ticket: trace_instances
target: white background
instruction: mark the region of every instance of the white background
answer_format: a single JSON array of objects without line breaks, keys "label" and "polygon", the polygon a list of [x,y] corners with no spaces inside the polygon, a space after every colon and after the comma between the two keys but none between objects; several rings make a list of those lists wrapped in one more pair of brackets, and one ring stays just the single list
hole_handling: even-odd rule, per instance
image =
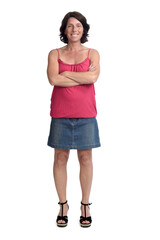
[{"label": "white background", "polygon": [[[160,157],[160,50],[160,9],[157,1],[128,0],[96,1],[82,1],[20,0],[7,0],[0,3],[0,135],[0,229],[0,239],[40,239],[71,239],[104,238],[110,240],[160,239],[160,169],[159,165]],[[97,118],[99,126],[102,147],[93,150],[94,176],[90,201],[93,202],[91,209],[93,224],[91,228],[87,229],[80,228],[79,223],[81,194],[79,180],[79,164],[77,158],[76,151],[71,151],[68,167],[68,179],[69,223],[68,227],[64,229],[57,228],[55,222],[59,210],[58,199],[54,185],[52,173],[54,149],[47,147],[47,141],[50,123],[50,100],[52,89],[48,82],[46,73],[48,53],[51,49],[63,46],[59,39],[59,29],[61,21],[66,13],[75,10],[85,15],[91,27],[89,42],[85,45],[98,50],[101,57],[101,73],[98,81],[95,85],[98,114]]]}]

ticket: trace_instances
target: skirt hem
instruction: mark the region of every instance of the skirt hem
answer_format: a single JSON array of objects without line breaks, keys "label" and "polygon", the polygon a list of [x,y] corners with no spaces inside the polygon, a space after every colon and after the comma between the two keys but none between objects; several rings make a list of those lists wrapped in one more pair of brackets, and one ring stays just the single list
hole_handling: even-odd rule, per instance
[{"label": "skirt hem", "polygon": [[82,146],[68,146],[52,144],[53,143],[48,142],[47,145],[53,148],[60,149],[78,149],[76,150],[85,149],[89,149],[101,147],[101,144],[97,143],[99,144],[88,145]]}]

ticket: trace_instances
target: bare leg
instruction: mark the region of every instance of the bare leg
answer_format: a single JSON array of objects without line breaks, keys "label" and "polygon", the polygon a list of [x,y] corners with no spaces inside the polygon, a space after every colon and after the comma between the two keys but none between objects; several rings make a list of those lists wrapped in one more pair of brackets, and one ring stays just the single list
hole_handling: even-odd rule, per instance
[{"label": "bare leg", "polygon": [[[55,149],[54,161],[53,172],[54,179],[57,192],[59,199],[60,202],[65,202],[66,200],[66,195],[67,177],[67,163],[69,156],[69,150]],[[67,212],[68,208],[66,203],[63,207],[64,215],[67,215]],[[64,223],[64,221],[60,220],[59,223]],[[59,214],[60,215],[61,213],[61,208]]]},{"label": "bare leg", "polygon": [[[82,192],[82,202],[85,203],[89,203],[89,198],[91,189],[93,174],[92,154],[92,149],[89,149],[85,150],[77,150],[79,162],[80,164],[80,181]],[[87,217],[90,216],[89,208],[86,208]],[[84,216],[84,206],[81,207],[82,212],[82,216]],[[88,223],[88,221],[84,221],[84,223]]]}]

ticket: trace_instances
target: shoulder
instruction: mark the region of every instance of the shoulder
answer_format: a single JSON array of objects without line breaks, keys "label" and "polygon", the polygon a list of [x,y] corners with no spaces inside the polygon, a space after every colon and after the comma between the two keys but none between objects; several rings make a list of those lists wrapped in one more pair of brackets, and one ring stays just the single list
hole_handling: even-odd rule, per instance
[{"label": "shoulder", "polygon": [[58,56],[58,52],[57,49],[53,49],[49,52],[48,57],[50,59],[55,59],[56,58],[57,60]]},{"label": "shoulder", "polygon": [[96,61],[94,60],[99,61],[100,57],[99,53],[96,49],[92,49],[91,47],[90,51],[90,55],[89,53],[90,59],[92,61]]},{"label": "shoulder", "polygon": [[98,50],[91,48],[90,51],[90,56],[98,56],[99,57],[100,56]]}]

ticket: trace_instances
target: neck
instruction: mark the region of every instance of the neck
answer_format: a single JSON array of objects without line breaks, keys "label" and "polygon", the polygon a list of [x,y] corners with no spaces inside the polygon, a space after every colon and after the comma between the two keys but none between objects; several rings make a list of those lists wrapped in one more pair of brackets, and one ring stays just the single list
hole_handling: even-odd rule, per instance
[{"label": "neck", "polygon": [[82,46],[80,42],[69,42],[66,47],[68,49],[66,50],[73,51],[77,51],[81,50],[83,46]]}]

